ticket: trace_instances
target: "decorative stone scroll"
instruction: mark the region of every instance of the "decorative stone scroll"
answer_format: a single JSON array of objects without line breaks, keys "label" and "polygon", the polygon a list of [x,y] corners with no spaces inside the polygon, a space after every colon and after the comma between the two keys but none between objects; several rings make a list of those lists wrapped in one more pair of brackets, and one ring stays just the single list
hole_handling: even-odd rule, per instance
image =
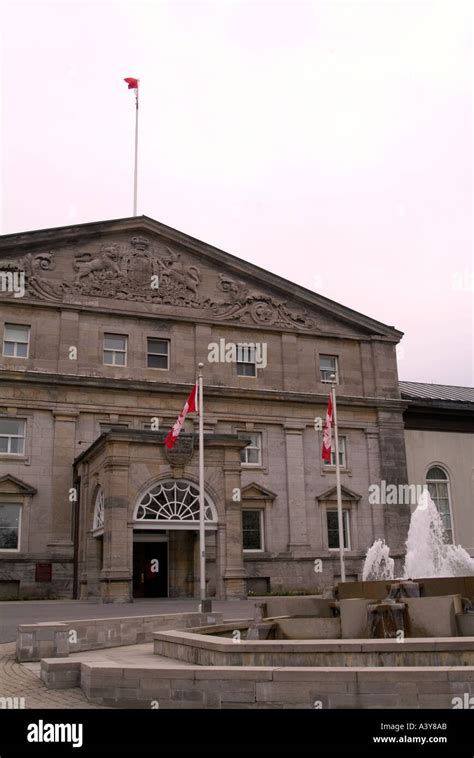
[{"label": "decorative stone scroll", "polygon": [[218,287],[222,292],[228,293],[228,297],[216,302],[209,299],[204,303],[216,319],[238,321],[242,323],[252,323],[264,326],[275,326],[292,327],[302,329],[310,329],[315,327],[315,321],[307,315],[305,311],[290,311],[285,301],[277,301],[270,295],[250,293],[248,287],[244,282],[231,279],[220,273]]}]

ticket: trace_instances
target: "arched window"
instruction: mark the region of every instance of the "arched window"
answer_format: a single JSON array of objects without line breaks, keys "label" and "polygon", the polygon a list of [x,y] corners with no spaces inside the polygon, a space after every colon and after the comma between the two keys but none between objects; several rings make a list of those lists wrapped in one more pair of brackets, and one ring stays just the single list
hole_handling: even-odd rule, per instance
[{"label": "arched window", "polygon": [[[195,484],[182,480],[169,480],[153,485],[141,499],[136,508],[134,516],[135,521],[155,524],[160,521],[169,524],[173,524],[173,528],[197,528],[199,524],[199,490]],[[217,524],[217,513],[213,504],[206,494],[205,499],[205,521],[207,527]]]},{"label": "arched window", "polygon": [[429,493],[441,516],[446,533],[447,541],[453,544],[453,530],[449,486],[449,479],[447,474],[444,469],[439,466],[433,466],[428,471],[426,477],[426,481]]},{"label": "arched window", "polygon": [[99,487],[96,493],[94,509],[93,526],[93,531],[99,530],[99,529],[103,530],[104,526],[104,502],[105,500],[104,493],[101,487]]}]

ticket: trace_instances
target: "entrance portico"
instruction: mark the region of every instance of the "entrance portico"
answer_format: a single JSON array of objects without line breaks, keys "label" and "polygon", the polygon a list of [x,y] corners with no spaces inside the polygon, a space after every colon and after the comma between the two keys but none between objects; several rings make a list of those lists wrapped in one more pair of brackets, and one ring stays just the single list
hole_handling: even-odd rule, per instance
[{"label": "entrance portico", "polygon": [[[80,492],[76,549],[78,555],[76,578],[77,597],[86,598],[98,596],[105,602],[131,602],[134,597],[199,597],[199,506],[197,441],[194,434],[182,434],[172,452],[163,447],[164,433],[113,429],[99,437],[75,462],[75,480]],[[223,599],[245,597],[245,572],[243,564],[241,502],[235,500],[235,492],[240,490],[240,449],[247,444],[233,435],[205,435],[205,521],[207,566],[206,575],[208,595]]]}]

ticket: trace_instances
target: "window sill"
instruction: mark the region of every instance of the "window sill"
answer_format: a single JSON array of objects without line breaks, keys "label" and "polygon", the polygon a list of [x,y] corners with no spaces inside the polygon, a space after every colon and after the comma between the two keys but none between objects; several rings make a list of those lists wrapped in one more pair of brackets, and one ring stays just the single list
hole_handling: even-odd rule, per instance
[{"label": "window sill", "polygon": [[270,556],[270,554],[264,550],[243,550],[243,560],[250,559],[259,560],[264,559],[268,559]]}]

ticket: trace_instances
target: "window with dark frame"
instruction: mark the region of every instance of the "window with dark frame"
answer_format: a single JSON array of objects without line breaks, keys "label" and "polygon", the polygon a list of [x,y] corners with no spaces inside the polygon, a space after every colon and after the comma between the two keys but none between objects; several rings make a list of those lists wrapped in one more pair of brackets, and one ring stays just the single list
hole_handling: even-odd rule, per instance
[{"label": "window with dark frame", "polygon": [[257,377],[256,360],[256,353],[254,345],[250,345],[243,343],[237,344],[236,362],[237,370],[237,375],[242,376]]},{"label": "window with dark frame", "polygon": [[[339,537],[338,514],[337,510],[326,510],[327,522],[328,546],[329,549],[339,549]],[[349,511],[346,508],[343,512],[343,541],[344,549],[350,549]]]},{"label": "window with dark frame", "polygon": [[170,343],[169,340],[152,338],[147,338],[147,367],[156,369],[169,370],[169,347]]},{"label": "window with dark frame", "polygon": [[263,513],[261,509],[254,510],[244,509],[242,512],[243,548],[244,551],[263,551]]},{"label": "window with dark frame", "polygon": [[21,506],[17,504],[12,504],[2,503],[0,506],[0,550],[19,550],[19,535],[20,513]]}]

